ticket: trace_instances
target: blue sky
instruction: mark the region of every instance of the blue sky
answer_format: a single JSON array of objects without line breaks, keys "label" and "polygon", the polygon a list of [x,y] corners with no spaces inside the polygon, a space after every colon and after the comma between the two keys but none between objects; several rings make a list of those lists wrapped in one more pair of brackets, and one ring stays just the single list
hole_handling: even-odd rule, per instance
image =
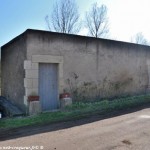
[{"label": "blue sky", "polygon": [[[132,36],[133,36],[138,32],[142,32],[144,35],[146,39],[150,41],[150,15],[149,17],[150,12],[149,5],[150,1],[148,0],[76,0],[79,7],[79,11],[81,15],[81,17],[83,17],[85,13],[90,7],[92,3],[97,2],[99,3],[97,4],[105,4],[108,8],[108,12],[110,32],[110,37],[115,39],[118,40],[126,41],[130,41],[131,37]],[[46,24],[44,19],[47,14],[50,14],[51,11],[54,3],[57,0],[0,0],[0,46],[4,45],[6,43],[29,28],[44,30],[48,29],[47,28]],[[87,34],[87,30],[83,27],[80,33],[85,35]]]}]

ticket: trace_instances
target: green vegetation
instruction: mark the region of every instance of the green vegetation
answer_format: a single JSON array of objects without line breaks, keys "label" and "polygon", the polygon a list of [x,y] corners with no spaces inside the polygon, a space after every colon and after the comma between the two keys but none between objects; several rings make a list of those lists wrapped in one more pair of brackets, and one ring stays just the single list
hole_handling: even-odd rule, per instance
[{"label": "green vegetation", "polygon": [[102,115],[115,111],[123,110],[127,109],[132,108],[150,103],[150,95],[143,95],[141,96],[137,96],[125,98],[116,99],[112,101],[106,100],[105,100],[98,102],[87,103],[77,102],[75,103],[71,106],[66,107],[64,110],[62,110],[55,112],[50,112],[42,113],[38,115],[28,117],[18,118],[12,118],[4,119],[0,120],[0,129],[5,128],[13,128],[30,125],[38,125],[42,124],[58,122],[70,120],[73,120],[97,114]]}]

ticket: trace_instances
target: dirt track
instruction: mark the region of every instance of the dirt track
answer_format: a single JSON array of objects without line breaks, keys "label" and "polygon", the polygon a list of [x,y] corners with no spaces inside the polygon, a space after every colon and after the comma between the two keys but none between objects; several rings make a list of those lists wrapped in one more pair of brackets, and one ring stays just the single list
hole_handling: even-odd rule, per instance
[{"label": "dirt track", "polygon": [[[45,131],[37,133],[37,129],[35,129],[36,134],[30,135],[28,137],[26,132],[26,136],[15,137],[5,138],[0,142],[0,147],[7,146],[18,146],[23,147],[28,146],[37,146],[39,147],[32,147],[35,149],[43,148],[39,146],[44,146],[44,150],[56,150],[54,149],[61,150],[129,150],[127,149],[134,150],[150,150],[150,107],[133,113],[120,116],[112,118],[85,124],[72,127],[65,129],[57,130],[55,131],[52,129],[48,131],[45,127]],[[24,131],[19,131],[22,132]]]}]

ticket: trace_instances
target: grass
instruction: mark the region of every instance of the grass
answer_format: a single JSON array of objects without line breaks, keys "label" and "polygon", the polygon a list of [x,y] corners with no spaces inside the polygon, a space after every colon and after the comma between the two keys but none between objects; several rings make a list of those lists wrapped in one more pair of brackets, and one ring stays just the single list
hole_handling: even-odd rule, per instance
[{"label": "grass", "polygon": [[143,105],[150,103],[150,95],[140,95],[142,96],[137,96],[125,98],[115,99],[113,101],[105,100],[98,102],[87,103],[77,102],[72,105],[67,107],[63,110],[56,112],[50,112],[42,113],[38,115],[27,117],[19,118],[15,118],[1,119],[0,122],[0,129],[7,129],[14,128],[31,125],[37,125],[49,123],[60,122],[69,120],[73,120],[96,114],[104,115],[105,114],[115,111],[126,110],[124,109],[134,108],[138,106]]}]

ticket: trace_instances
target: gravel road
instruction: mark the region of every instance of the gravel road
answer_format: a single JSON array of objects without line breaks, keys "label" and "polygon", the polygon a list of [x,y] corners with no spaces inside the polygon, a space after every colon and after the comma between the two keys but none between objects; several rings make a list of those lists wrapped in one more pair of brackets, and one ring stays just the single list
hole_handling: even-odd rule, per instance
[{"label": "gravel road", "polygon": [[63,129],[41,133],[25,136],[8,139],[0,142],[0,149],[6,148],[29,148],[33,149],[56,150],[150,150],[150,107],[136,112],[124,115],[98,121],[94,122]]}]

